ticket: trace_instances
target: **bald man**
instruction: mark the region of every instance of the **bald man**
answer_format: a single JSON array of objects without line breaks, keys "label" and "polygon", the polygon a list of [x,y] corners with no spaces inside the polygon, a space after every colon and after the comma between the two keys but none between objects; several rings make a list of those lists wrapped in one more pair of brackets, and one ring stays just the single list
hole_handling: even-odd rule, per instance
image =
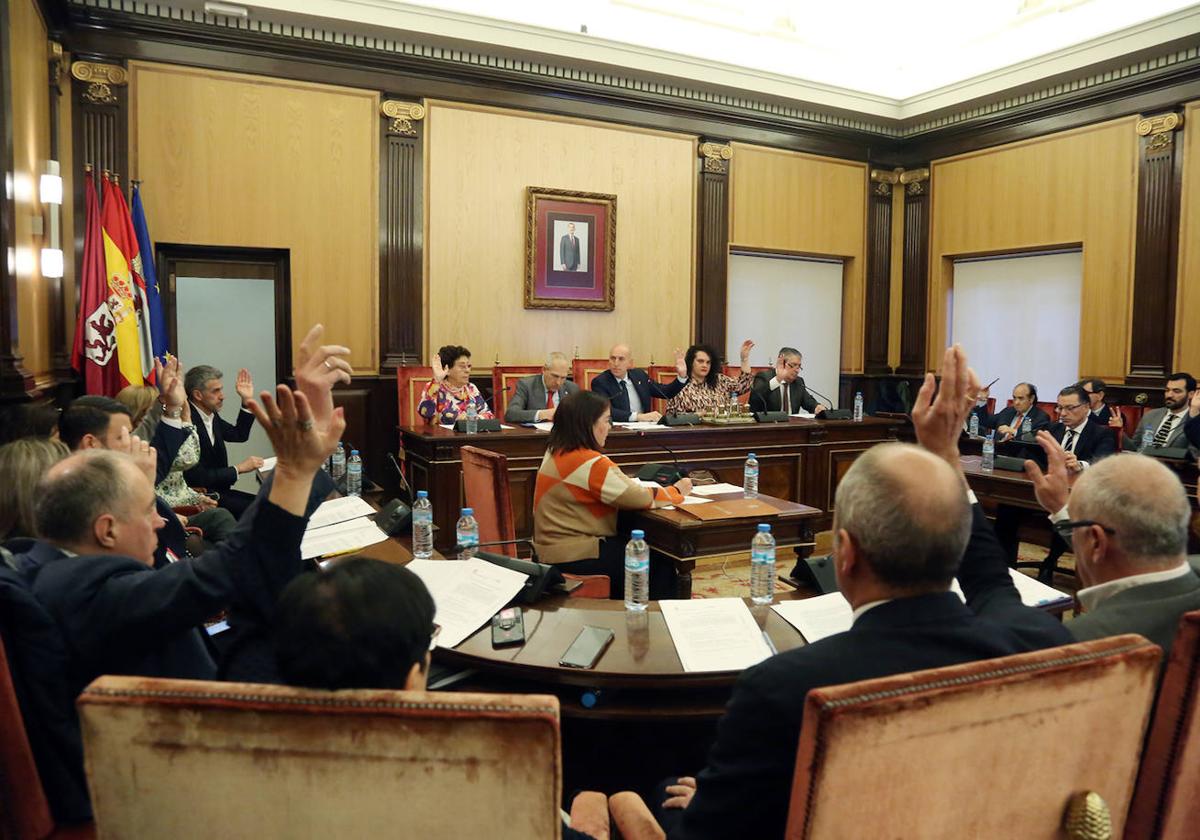
[{"label": "bald man", "polygon": [[561,399],[579,391],[579,387],[568,379],[570,364],[565,354],[556,351],[548,354],[542,373],[529,376],[518,380],[513,396],[508,402],[505,412],[505,421],[509,423],[531,423],[552,421]]},{"label": "bald man", "polygon": [[[767,659],[739,676],[704,771],[666,787],[660,815],[670,838],[783,837],[786,822],[801,721],[807,692],[812,688],[1008,655],[1068,643],[1072,638],[1058,621],[1044,612],[1023,607],[986,518],[970,498],[958,467],[957,437],[975,399],[968,380],[956,383],[961,351],[952,347],[943,370],[943,387],[933,401],[934,379],[928,375],[913,409],[914,426],[925,449],[905,444],[879,445],[859,456],[837,487],[834,520],[834,561],[839,587],[853,609],[852,629]],[[949,587],[956,573],[965,588],[970,580],[974,596],[968,607]]]},{"label": "bald man", "polygon": [[1080,641],[1127,633],[1139,633],[1169,652],[1182,614],[1200,608],[1200,578],[1186,560],[1188,533],[1192,510],[1179,476],[1154,458],[1130,453],[1104,459],[1082,474],[1072,488],[1068,480],[1068,459],[1054,441],[1039,433],[1039,441],[1047,453],[1048,465],[1045,474],[1030,460],[1025,469],[1034,482],[1038,500],[1049,513],[1055,531],[1071,545],[1076,559],[1076,572],[1082,586],[1076,596],[1086,612],[1065,624],[1073,637]]},{"label": "bald man", "polygon": [[651,380],[645,370],[634,367],[632,351],[628,345],[618,344],[611,347],[608,363],[608,369],[594,378],[591,384],[591,390],[608,398],[611,404],[611,415],[614,422],[644,421],[653,423],[661,419],[661,413],[651,409],[651,399],[655,397],[668,400],[680,392],[687,383],[687,370],[684,353],[679,348],[675,349],[675,363],[677,378],[667,385]]}]

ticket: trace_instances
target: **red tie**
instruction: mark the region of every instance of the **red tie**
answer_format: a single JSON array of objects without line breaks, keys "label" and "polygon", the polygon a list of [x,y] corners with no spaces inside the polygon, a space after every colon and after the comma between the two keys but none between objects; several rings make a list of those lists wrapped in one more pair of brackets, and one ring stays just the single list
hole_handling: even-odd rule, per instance
[{"label": "red tie", "polygon": [[548,390],[547,395],[546,409],[552,409],[555,407],[553,402],[554,392],[549,392]]}]

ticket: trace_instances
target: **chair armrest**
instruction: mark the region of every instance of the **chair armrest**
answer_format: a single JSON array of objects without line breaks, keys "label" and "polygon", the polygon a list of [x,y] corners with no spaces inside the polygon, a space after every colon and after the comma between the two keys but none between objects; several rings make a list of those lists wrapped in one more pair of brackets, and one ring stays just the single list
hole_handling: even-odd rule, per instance
[{"label": "chair armrest", "polygon": [[591,791],[585,791],[578,794],[572,803],[570,814],[572,828],[598,840],[609,840],[610,834],[610,825],[607,798],[602,793]]},{"label": "chair armrest", "polygon": [[630,791],[623,791],[609,797],[609,811],[622,840],[665,840],[665,834],[640,796]]}]

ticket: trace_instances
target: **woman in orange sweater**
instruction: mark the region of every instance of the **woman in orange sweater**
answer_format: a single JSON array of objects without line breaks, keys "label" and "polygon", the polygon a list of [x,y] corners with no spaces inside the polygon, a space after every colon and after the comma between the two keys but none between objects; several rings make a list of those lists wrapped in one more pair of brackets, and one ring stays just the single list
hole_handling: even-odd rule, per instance
[{"label": "woman in orange sweater", "polygon": [[[671,487],[651,488],[639,485],[601,452],[612,425],[609,399],[590,391],[581,391],[562,400],[555,416],[547,450],[537,475],[534,503],[534,542],[541,562],[553,564],[565,572],[575,574],[605,574],[611,579],[611,598],[623,598],[624,548],[629,538],[629,529],[618,529],[618,511],[647,509],[681,503],[693,486],[689,478],[682,478]],[[650,569],[650,596],[655,599],[670,597],[675,593],[675,573],[671,560],[652,551]]]}]

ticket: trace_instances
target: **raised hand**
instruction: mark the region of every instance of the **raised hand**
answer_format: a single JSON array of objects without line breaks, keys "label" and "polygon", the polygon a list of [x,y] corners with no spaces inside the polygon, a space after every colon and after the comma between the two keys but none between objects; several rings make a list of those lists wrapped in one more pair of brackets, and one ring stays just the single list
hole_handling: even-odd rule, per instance
[{"label": "raised hand", "polygon": [[1191,393],[1189,401],[1189,417],[1195,417],[1200,415],[1200,388]]},{"label": "raised hand", "polygon": [[158,382],[164,405],[168,409],[182,408],[187,401],[184,387],[183,378],[180,374],[180,364],[177,358],[168,356],[166,365],[159,365],[156,360],[156,368],[158,372]]},{"label": "raised hand", "polygon": [[329,428],[334,412],[332,393],[333,386],[339,382],[348,384],[351,380],[351,367],[346,357],[350,352],[349,348],[339,345],[321,345],[324,330],[322,324],[315,324],[301,343],[297,352],[293,374],[299,391],[306,396],[315,426],[323,432]]},{"label": "raised hand", "polygon": [[1033,460],[1025,460],[1024,471],[1033,484],[1037,501],[1049,513],[1054,513],[1062,509],[1067,503],[1070,491],[1071,479],[1068,463],[1068,455],[1049,432],[1042,430],[1036,434],[1037,441],[1047,455],[1048,465],[1045,473]]},{"label": "raised hand", "polygon": [[152,485],[156,484],[157,454],[155,449],[135,435],[130,435],[125,450],[134,460],[137,467],[145,475]]},{"label": "raised hand", "polygon": [[912,419],[918,442],[927,449],[945,460],[958,470],[959,466],[958,440],[963,426],[975,403],[976,395],[980,389],[980,383],[974,371],[968,367],[966,356],[959,344],[946,349],[943,361],[941,387],[937,388],[933,373],[927,373],[912,410]]},{"label": "raised hand", "polygon": [[663,808],[686,809],[696,792],[696,780],[692,777],[679,777],[674,785],[666,786],[665,791],[670,797],[663,802]]},{"label": "raised hand", "polygon": [[286,385],[277,385],[275,397],[265,391],[260,394],[261,405],[252,399],[247,406],[269,438],[277,457],[269,500],[290,513],[300,516],[304,514],[313,477],[324,461],[329,457],[346,428],[342,409],[334,409],[327,429],[318,429],[306,396],[303,392],[290,390]]},{"label": "raised hand", "polygon": [[449,367],[442,364],[439,356],[435,354],[431,361],[432,374],[435,382],[440,386],[449,374]]},{"label": "raised hand", "polygon": [[684,351],[680,348],[676,347],[674,351],[675,367],[678,377],[687,379],[688,375],[688,371],[686,365],[686,356]]},{"label": "raised hand", "polygon": [[236,379],[235,390],[241,399],[243,404],[252,399],[254,394],[253,382],[250,373],[247,369],[243,368],[238,371]]},{"label": "raised hand", "polygon": [[750,358],[751,351],[755,345],[752,340],[746,339],[742,344],[740,350],[740,360],[743,367],[747,366]]}]

